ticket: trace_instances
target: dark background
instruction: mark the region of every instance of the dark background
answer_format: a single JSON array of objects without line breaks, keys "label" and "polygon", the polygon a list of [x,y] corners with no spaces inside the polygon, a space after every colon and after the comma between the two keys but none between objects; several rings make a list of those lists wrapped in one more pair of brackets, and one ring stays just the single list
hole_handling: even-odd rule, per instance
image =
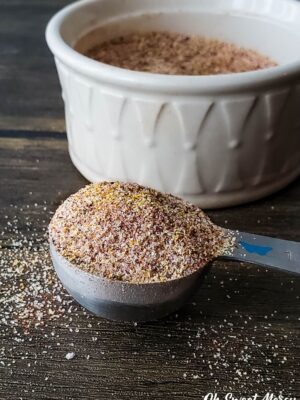
[{"label": "dark background", "polygon": [[0,0],[0,129],[14,129],[64,131],[63,110],[63,105],[60,94],[60,90],[53,59],[45,41],[45,28],[48,21],[57,10],[70,3],[72,1],[60,0]]}]

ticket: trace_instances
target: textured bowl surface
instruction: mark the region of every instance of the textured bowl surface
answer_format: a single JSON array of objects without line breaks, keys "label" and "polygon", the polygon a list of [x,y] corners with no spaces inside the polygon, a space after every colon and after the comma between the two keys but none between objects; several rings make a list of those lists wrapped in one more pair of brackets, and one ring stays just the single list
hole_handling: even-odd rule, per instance
[{"label": "textured bowl surface", "polygon": [[[140,0],[89,0],[75,3],[59,12],[50,22],[47,29],[47,41],[55,57],[64,99],[70,155],[77,168],[89,181],[115,180],[132,181],[177,195],[204,208],[229,206],[260,198],[285,186],[300,174],[300,2],[292,0]],[[102,40],[138,29],[143,30],[172,30],[215,37],[258,50],[279,62],[279,67],[245,73],[211,76],[170,76],[130,71],[99,63],[84,56],[72,48],[76,45],[82,51]]]}]

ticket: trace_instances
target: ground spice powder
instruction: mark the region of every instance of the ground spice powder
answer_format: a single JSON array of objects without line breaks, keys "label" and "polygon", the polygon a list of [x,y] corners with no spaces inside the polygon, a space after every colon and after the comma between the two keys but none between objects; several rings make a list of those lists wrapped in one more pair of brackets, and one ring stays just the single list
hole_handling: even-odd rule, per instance
[{"label": "ground spice powder", "polygon": [[81,269],[108,279],[119,280],[137,283],[160,282],[185,276],[201,268],[215,257],[223,253],[231,244],[231,239],[223,229],[215,226],[203,212],[197,207],[171,195],[163,194],[152,189],[142,187],[136,184],[122,183],[117,182],[113,183],[107,182],[89,185],[70,197],[59,207],[50,224],[49,231],[51,239],[59,253]]},{"label": "ground spice powder", "polygon": [[252,71],[275,66],[278,64],[266,56],[261,54],[256,51],[240,47],[233,44],[215,39],[197,36],[190,36],[177,33],[165,32],[140,32],[114,38],[104,42],[90,49],[86,54],[89,57],[107,64],[131,70],[163,74],[178,75],[212,75]]}]

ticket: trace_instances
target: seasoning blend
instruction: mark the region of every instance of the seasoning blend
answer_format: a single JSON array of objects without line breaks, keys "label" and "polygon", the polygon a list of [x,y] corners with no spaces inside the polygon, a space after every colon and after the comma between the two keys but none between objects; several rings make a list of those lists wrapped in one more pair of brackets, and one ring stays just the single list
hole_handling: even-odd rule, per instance
[{"label": "seasoning blend", "polygon": [[49,230],[50,238],[58,253],[80,269],[103,278],[133,283],[163,282],[186,276],[200,269],[214,258],[222,254],[231,245],[232,239],[222,228],[215,226],[205,214],[199,208],[176,197],[131,183],[105,182],[88,185],[68,198],[57,210],[50,224]]},{"label": "seasoning blend", "polygon": [[233,44],[215,39],[198,36],[191,36],[178,33],[164,32],[140,32],[118,37],[102,43],[90,49],[86,54],[89,57],[107,64],[131,70],[163,74],[176,75],[212,75],[252,71],[272,67],[278,64],[266,56],[250,49],[245,49]]}]

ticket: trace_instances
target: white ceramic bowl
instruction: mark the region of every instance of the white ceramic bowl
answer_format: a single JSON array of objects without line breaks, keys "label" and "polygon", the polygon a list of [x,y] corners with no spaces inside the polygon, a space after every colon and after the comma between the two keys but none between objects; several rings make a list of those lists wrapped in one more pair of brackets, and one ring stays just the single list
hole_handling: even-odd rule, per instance
[{"label": "white ceramic bowl", "polygon": [[[295,0],[87,0],[70,5],[54,16],[47,27],[47,42],[54,55],[63,91],[70,155],[76,167],[89,181],[115,180],[132,181],[174,194],[206,208],[229,206],[260,198],[285,186],[300,174],[300,3]],[[252,72],[212,76],[171,76],[131,71],[103,64],[88,58],[73,49],[78,40],[91,30],[95,30],[77,44],[80,52],[105,39],[135,30],[168,30],[215,37],[258,50],[279,62],[278,67]]]}]

